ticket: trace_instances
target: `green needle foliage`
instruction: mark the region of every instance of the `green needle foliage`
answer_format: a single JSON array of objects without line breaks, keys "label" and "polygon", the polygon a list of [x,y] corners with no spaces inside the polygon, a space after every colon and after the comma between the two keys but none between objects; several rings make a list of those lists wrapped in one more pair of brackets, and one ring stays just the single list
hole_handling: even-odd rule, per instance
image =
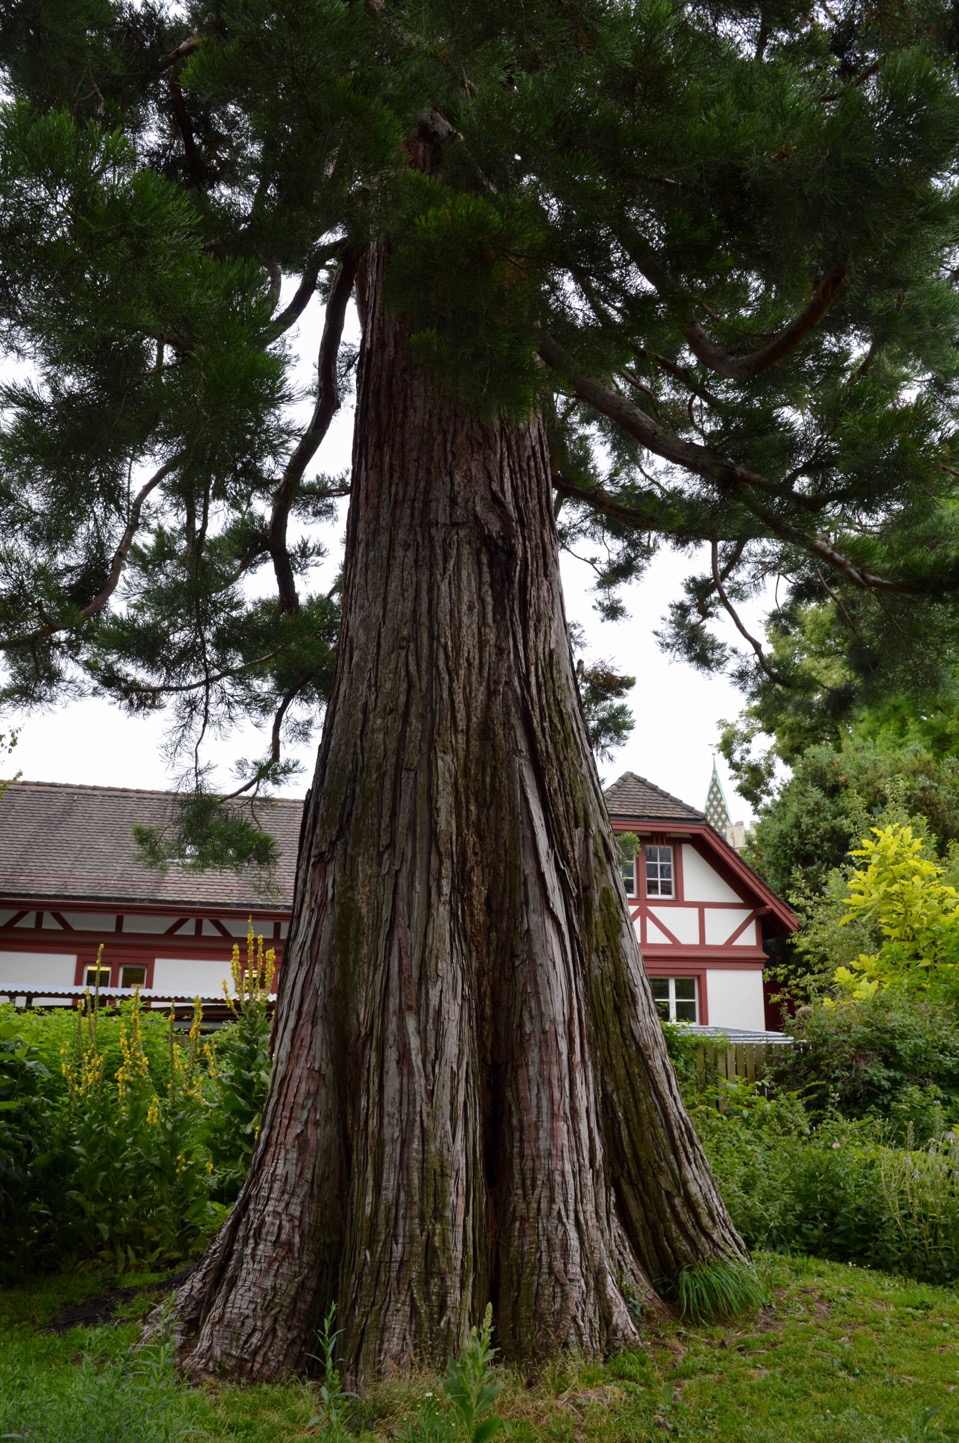
[{"label": "green needle foliage", "polygon": [[[407,320],[414,354],[481,414],[547,414],[561,538],[595,560],[602,609],[617,614],[617,590],[663,545],[702,550],[661,634],[667,648],[707,670],[724,667],[745,686],[785,686],[817,706],[819,694],[788,642],[812,607],[825,607],[844,672],[826,691],[833,714],[891,683],[931,693],[954,673],[959,554],[955,409],[959,384],[957,31],[953,7],[939,0],[845,0],[817,9],[783,0],[539,0],[417,1],[267,0],[8,0],[0,19],[0,337],[5,379],[0,390],[0,704],[24,708],[91,691],[133,711],[171,706],[171,751],[203,792],[203,740],[251,716],[270,731],[264,755],[239,764],[236,790],[249,797],[286,776],[283,745],[315,725],[329,690],[338,608],[316,582],[317,529],[348,485],[318,468],[317,451],[350,384],[354,357],[341,343],[344,310],[371,242],[390,244],[389,299]],[[729,647],[715,627],[775,577],[780,645]],[[293,379],[296,326],[324,304],[327,316],[315,381],[306,395]],[[231,850],[206,816],[196,847]],[[613,712],[603,735],[621,736],[624,716]]]}]

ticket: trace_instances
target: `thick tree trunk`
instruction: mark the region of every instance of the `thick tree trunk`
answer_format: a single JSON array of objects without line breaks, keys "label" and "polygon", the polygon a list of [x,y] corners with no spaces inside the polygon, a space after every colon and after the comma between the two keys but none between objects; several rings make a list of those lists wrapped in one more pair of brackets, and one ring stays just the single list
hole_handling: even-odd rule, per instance
[{"label": "thick tree trunk", "polygon": [[187,1369],[267,1380],[304,1366],[321,1313],[335,1299],[348,1372],[356,1379],[414,1363],[438,1363],[457,1350],[491,1299],[499,1343],[508,1357],[537,1356],[565,1346],[591,1354],[633,1339],[637,1309],[659,1307],[653,1284],[698,1261],[746,1256],[718,1196],[676,1089],[628,914],[605,810],[575,691],[561,594],[543,425],[479,422],[411,361],[401,327],[382,306],[382,254],[370,261],[338,668],[303,831],[293,922],[283,972],[275,1036],[275,1076],[251,1173],[225,1226],[176,1301]]}]

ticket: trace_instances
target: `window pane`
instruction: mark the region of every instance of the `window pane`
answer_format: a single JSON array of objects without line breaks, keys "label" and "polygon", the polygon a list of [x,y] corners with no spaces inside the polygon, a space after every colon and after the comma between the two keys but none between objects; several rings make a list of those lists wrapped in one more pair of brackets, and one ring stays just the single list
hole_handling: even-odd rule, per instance
[{"label": "window pane", "polygon": [[652,994],[657,1001],[664,1000],[668,1002],[669,998],[669,978],[654,977],[650,979]]},{"label": "window pane", "polygon": [[146,987],[146,966],[132,965],[122,967],[120,985],[127,988],[140,987]]},{"label": "window pane", "polygon": [[676,999],[695,1000],[696,992],[696,983],[695,978],[677,978],[675,981],[675,993]]},{"label": "window pane", "polygon": [[632,896],[636,895],[636,867],[634,858],[628,858],[621,861],[621,870],[627,896]]},{"label": "window pane", "polygon": [[652,846],[646,846],[645,853],[647,892],[649,896],[666,897],[673,897],[673,870],[672,847]]},{"label": "window pane", "polygon": [[111,971],[109,967],[98,967],[94,964],[86,967],[83,985],[90,988],[101,987],[110,987]]},{"label": "window pane", "polygon": [[696,1022],[696,1005],[695,1001],[682,1001],[678,1000],[676,1003],[676,1021]]}]

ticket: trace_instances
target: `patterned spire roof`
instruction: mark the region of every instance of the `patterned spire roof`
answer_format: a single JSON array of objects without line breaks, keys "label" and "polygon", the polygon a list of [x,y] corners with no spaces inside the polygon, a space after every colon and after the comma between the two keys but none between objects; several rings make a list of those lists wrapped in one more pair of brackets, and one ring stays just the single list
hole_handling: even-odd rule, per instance
[{"label": "patterned spire roof", "polygon": [[732,824],[727,805],[718,774],[714,756],[712,772],[708,789],[705,807],[705,812],[707,820],[720,835],[725,837]]}]

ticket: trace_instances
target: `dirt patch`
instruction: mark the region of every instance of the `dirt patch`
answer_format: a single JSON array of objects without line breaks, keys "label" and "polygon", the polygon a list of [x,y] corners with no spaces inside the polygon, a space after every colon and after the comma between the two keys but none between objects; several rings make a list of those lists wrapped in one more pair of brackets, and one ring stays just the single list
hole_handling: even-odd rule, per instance
[{"label": "dirt patch", "polygon": [[123,1303],[135,1297],[153,1292],[166,1293],[188,1277],[193,1268],[188,1267],[160,1281],[121,1288],[115,1288],[79,1303],[66,1306],[41,1330],[46,1333],[62,1334],[75,1327],[96,1327],[112,1322],[117,1311]]}]

